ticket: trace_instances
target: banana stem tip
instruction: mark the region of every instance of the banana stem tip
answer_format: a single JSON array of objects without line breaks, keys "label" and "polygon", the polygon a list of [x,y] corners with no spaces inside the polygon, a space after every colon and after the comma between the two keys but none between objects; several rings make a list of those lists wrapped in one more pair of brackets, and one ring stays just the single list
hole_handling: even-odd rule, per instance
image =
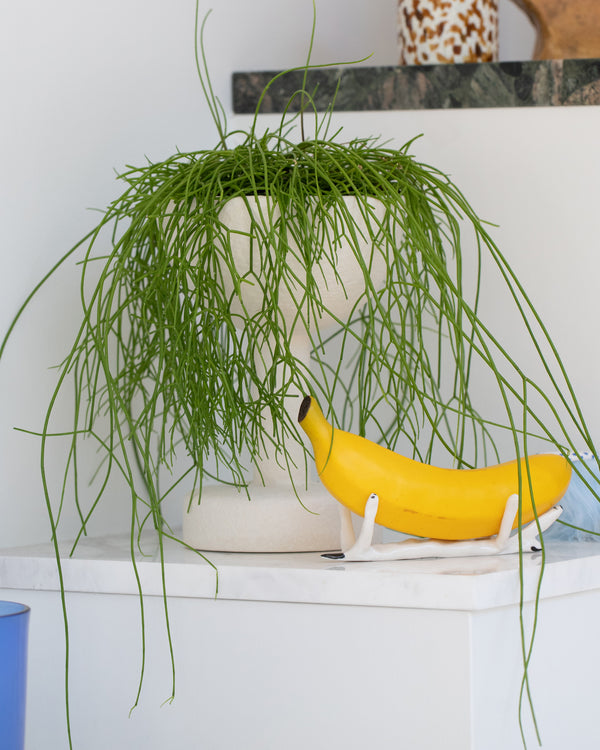
[{"label": "banana stem tip", "polygon": [[302,422],[308,412],[312,402],[311,396],[305,396],[302,401],[299,409],[298,418],[298,423]]}]

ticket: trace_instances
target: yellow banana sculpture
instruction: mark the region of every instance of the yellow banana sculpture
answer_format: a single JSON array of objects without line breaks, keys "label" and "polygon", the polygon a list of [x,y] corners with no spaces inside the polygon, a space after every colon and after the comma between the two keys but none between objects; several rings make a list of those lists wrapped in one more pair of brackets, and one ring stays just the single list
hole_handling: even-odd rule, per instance
[{"label": "yellow banana sculpture", "polygon": [[[363,516],[367,497],[376,492],[379,500],[376,522],[386,527],[412,535],[445,540],[465,540],[491,536],[498,533],[508,498],[519,491],[519,469],[517,460],[480,469],[445,469],[421,463],[396,453],[365,438],[335,428],[326,420],[315,399],[307,395],[301,404],[298,420],[312,443],[317,468],[322,483],[337,500],[356,514]],[[552,454],[529,455],[529,478],[525,459],[521,459],[522,489],[522,524],[530,523],[535,517],[529,485],[530,480],[536,511],[540,515],[553,507],[565,493],[571,477],[571,466],[563,456]]]}]

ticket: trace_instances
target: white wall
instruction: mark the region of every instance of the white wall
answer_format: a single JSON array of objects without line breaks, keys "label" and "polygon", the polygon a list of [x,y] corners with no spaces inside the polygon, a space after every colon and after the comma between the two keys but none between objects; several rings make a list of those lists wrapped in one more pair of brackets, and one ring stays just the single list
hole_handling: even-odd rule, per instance
[{"label": "white wall", "polygon": [[[216,139],[195,76],[193,53],[193,0],[54,0],[31,0],[27,3],[3,3],[0,7],[0,88],[2,100],[0,251],[6,268],[0,278],[0,330],[4,331],[26,294],[55,260],[90,228],[96,216],[89,208],[102,207],[119,192],[112,170],[169,155],[176,147],[184,150],[211,146]],[[592,381],[599,369],[590,331],[598,311],[594,285],[598,223],[595,175],[598,167],[598,107],[560,110],[505,110],[346,115],[339,118],[349,134],[383,133],[402,143],[420,131],[426,136],[415,148],[419,156],[450,172],[485,217],[503,224],[498,237],[539,298],[540,306],[551,317],[597,428],[600,424]],[[39,430],[55,374],[47,368],[60,361],[76,322],[77,270],[62,270],[22,320],[0,370],[0,545],[44,541],[48,536],[39,480],[37,440],[13,430],[13,425]],[[312,10],[311,1],[269,0],[200,0],[201,14],[215,5],[208,29],[207,48],[216,89],[228,108],[230,73],[237,69],[277,69],[304,61]],[[357,57],[375,51],[370,64],[395,63],[394,0],[319,0],[319,27],[313,57],[316,62]],[[503,58],[526,56],[533,39],[530,24],[510,0],[502,0],[501,7]],[[126,523],[128,500],[115,496],[115,510]],[[107,517],[96,532],[110,525]]]}]

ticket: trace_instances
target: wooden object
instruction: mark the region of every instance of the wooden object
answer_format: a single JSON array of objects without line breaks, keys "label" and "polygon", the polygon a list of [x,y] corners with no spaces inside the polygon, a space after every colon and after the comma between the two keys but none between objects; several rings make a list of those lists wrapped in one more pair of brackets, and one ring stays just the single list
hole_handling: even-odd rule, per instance
[{"label": "wooden object", "polygon": [[537,28],[538,36],[536,47],[534,51],[534,59],[556,59],[595,58],[600,57],[600,0],[514,0],[527,14]]}]

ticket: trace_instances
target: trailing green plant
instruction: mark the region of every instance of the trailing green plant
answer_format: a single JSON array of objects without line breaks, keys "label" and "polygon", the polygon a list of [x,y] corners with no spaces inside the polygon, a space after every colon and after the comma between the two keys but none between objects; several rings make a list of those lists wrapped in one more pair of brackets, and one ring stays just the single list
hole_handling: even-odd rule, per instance
[{"label": "trailing green plant", "polygon": [[[66,433],[53,427],[57,402],[66,387],[74,389],[73,427],[68,433],[61,498],[72,478],[81,521],[80,539],[94,515],[114,474],[123,476],[129,492],[131,560],[135,571],[140,534],[147,527],[156,533],[164,571],[164,539],[183,544],[165,522],[165,504],[210,480],[226,482],[247,490],[249,470],[270,454],[286,467],[291,447],[301,440],[284,396],[292,387],[315,394],[340,426],[366,434],[393,448],[406,445],[421,461],[442,460],[461,467],[480,465],[498,459],[497,435],[510,435],[513,457],[527,457],[534,439],[566,455],[595,448],[567,374],[549,334],[514,272],[459,189],[441,172],[410,155],[411,142],[399,148],[371,139],[343,140],[340,130],[331,134],[332,112],[318,115],[306,84],[291,97],[302,101],[301,115],[285,111],[277,128],[261,131],[260,102],[249,130],[229,132],[223,109],[212,88],[196,9],[196,57],[199,76],[218,135],[217,146],[126,169],[119,177],[124,189],[87,236],[64,255],[25,301],[1,345],[0,358],[16,323],[37,290],[68,259],[78,254],[81,271],[81,316],[79,328],[62,363],[41,431],[41,472],[62,585],[58,539],[59,519],[45,461],[49,442]],[[498,269],[543,373],[541,384],[528,375],[490,330],[480,312],[483,265]],[[350,243],[363,270],[364,291],[348,317],[327,326],[319,269],[336,270],[341,240]],[[251,221],[248,232],[258,271],[239,274],[231,251],[236,235],[223,219],[223,210],[236,197],[247,204]],[[91,500],[80,503],[78,456],[83,439],[97,444],[101,457]],[[359,247],[365,232],[389,268],[383,288],[375,285]],[[498,406],[493,417],[479,409],[472,396],[474,372],[485,378]],[[312,345],[311,368],[297,359],[290,342],[295,329],[304,331]],[[259,285],[264,293],[259,311],[244,310],[241,292],[246,285]],[[528,634],[521,618],[524,665],[522,697],[529,694],[527,669],[534,632]],[[292,327],[282,318],[278,302],[283,289],[298,303]],[[342,197],[354,195],[365,226],[354,219]],[[475,251],[463,254],[464,233]],[[143,591],[138,577],[142,624],[144,619]],[[266,209],[256,210],[259,197],[267,197]],[[383,218],[374,210],[375,200],[384,207]],[[168,627],[167,592],[164,588],[165,615]]]}]

